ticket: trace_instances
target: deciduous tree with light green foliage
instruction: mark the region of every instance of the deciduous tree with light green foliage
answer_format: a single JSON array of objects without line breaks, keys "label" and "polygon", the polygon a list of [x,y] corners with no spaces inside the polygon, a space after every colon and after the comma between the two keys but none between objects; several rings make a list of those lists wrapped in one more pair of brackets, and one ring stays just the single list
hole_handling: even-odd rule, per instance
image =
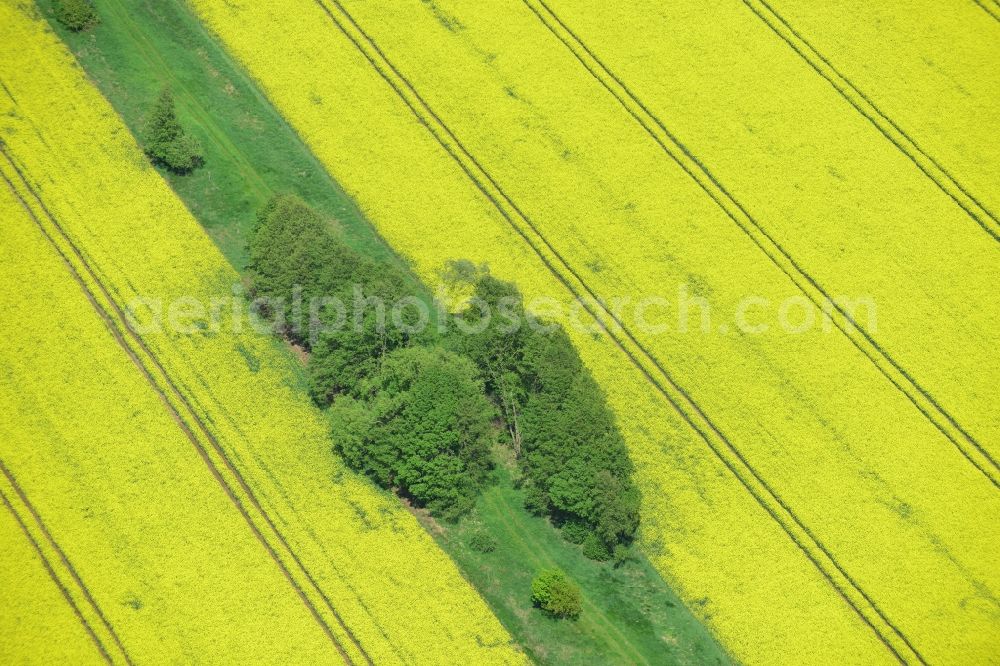
[{"label": "deciduous tree with light green foliage", "polygon": [[531,586],[533,603],[545,611],[556,617],[572,619],[576,619],[582,613],[582,598],[578,587],[573,584],[560,569],[546,569],[539,572],[532,582]]}]

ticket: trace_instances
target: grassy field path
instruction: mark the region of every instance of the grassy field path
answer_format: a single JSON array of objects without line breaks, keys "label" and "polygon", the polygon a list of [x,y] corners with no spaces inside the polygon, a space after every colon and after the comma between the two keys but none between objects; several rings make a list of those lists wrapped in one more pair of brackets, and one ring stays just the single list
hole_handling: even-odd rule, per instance
[{"label": "grassy field path", "polygon": [[[502,621],[523,640],[528,653],[541,663],[564,664],[621,663],[638,664],[729,664],[729,658],[673,591],[663,587],[659,576],[645,559],[631,559],[618,568],[584,559],[578,546],[568,545],[546,519],[530,515],[523,509],[524,494],[512,485],[511,471],[502,467],[497,473],[498,483],[484,492],[471,519],[459,525],[442,525],[423,518],[429,530],[453,555],[463,571],[492,604]],[[578,621],[552,620],[530,603],[530,582],[535,573],[547,568],[559,568],[581,587],[584,609]],[[485,554],[469,546],[470,538],[484,529],[498,539],[496,550]]]}]

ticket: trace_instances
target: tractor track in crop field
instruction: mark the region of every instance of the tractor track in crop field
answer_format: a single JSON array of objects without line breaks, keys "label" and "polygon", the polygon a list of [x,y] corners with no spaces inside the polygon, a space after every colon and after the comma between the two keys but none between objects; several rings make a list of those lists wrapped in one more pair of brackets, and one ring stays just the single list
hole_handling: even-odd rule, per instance
[{"label": "tractor track in crop field", "polygon": [[1000,489],[1000,465],[983,445],[974,437],[884,348],[862,327],[857,325],[852,315],[775,240],[705,166],[630,89],[543,0],[522,0],[534,14],[651,137],[669,157],[683,169],[744,233],[793,283],[821,311],[830,313],[830,320],[914,406],[929,421],[952,443],[961,455],[991,482],[994,487]]},{"label": "tractor track in crop field", "polygon": [[[39,557],[46,571],[63,596],[105,660],[110,664],[123,663],[130,665],[134,663],[117,633],[64,551],[55,540],[40,514],[6,464],[0,459],[0,500],[7,508]],[[99,620],[99,627],[89,621],[70,590],[71,585]],[[72,582],[66,583],[56,570],[60,566]],[[56,557],[50,558],[45,551],[44,543],[48,544]],[[33,533],[30,523],[41,536]],[[99,636],[98,631],[107,635]]]},{"label": "tractor track in crop field", "polygon": [[[297,509],[287,489],[279,477],[270,468],[254,449],[251,438],[236,419],[229,412],[215,394],[210,385],[204,383],[203,391],[215,405],[222,416],[245,443],[251,458],[270,481],[278,495],[287,503],[290,514],[305,533],[312,541],[329,564],[331,570],[354,597],[358,604],[365,612],[388,646],[399,658],[401,662],[406,662],[410,659],[403,654],[400,647],[395,644],[359,592],[347,577],[341,576],[341,572],[325,543]],[[194,408],[206,415],[211,413],[185,384],[178,380],[180,387]],[[234,454],[237,463],[244,464],[239,456]]]},{"label": "tractor track in crop field", "polygon": [[924,150],[896,123],[888,116],[862,91],[845,76],[780,14],[764,0],[742,0],[744,4],[818,74],[823,78],[853,107],[878,129],[880,133],[908,158],[970,217],[996,241],[1000,241],[1000,221],[942,165]]},{"label": "tractor track in crop field", "polygon": [[[367,664],[372,665],[372,660],[336,610],[332,602],[299,558],[227,453],[147,344],[132,327],[121,307],[114,299],[88,259],[46,205],[4,145],[0,144],[0,152],[49,222],[44,223],[5,171],[0,168],[0,175],[38,228],[59,255],[93,307],[116,340],[158,395],[208,467],[210,471],[333,644],[345,663],[354,663],[307,589],[318,595],[337,623]],[[252,516],[248,503],[265,525],[260,527]],[[294,566],[289,566],[279,553],[279,549],[288,555]],[[270,542],[265,532],[280,544],[280,549]],[[300,584],[293,569],[307,581]],[[202,441],[202,437],[208,441],[209,447]],[[98,293],[87,282],[92,282]],[[193,428],[188,419],[196,424]]]},{"label": "tractor track in crop field", "polygon": [[994,19],[1000,22],[1000,4],[995,0],[973,0],[973,2]]},{"label": "tractor track in crop field", "polygon": [[[907,638],[842,567],[827,548],[797,516],[774,489],[766,482],[741,453],[661,364],[605,306],[579,275],[546,239],[427,103],[410,82],[395,66],[376,43],[337,0],[314,0],[334,25],[357,49],[473,183],[536,254],[550,272],[582,305],[646,379],[702,439],[758,503],[779,525],[834,589],[900,663],[927,663]],[[582,291],[594,302],[588,303]]]}]

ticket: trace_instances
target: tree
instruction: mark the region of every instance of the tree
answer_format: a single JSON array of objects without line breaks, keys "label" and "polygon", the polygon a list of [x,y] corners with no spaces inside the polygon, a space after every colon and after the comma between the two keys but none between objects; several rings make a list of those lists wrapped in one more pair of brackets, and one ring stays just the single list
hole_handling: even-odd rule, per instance
[{"label": "tree", "polygon": [[342,395],[336,398],[330,410],[333,436],[337,449],[351,467],[366,474],[383,487],[395,489],[444,518],[454,518],[470,510],[491,469],[492,421],[494,410],[485,396],[476,368],[469,360],[438,347],[411,347],[393,351],[386,355],[377,371],[362,384],[357,397]]},{"label": "tree", "polygon": [[[316,336],[312,346],[313,353],[309,364],[310,392],[319,406],[328,406],[336,395],[343,393],[355,393],[361,382],[379,367],[384,356],[393,350],[421,343],[430,343],[432,332],[420,326],[420,314],[410,306],[393,312],[393,307],[407,297],[407,284],[401,272],[388,268],[378,268],[371,262],[363,259],[354,275],[356,281],[336,295],[339,302],[344,304],[344,325],[324,330]],[[337,315],[323,315],[323,321],[332,321]]]},{"label": "tree", "polygon": [[480,368],[484,376],[487,391],[497,401],[516,456],[520,454],[522,437],[521,416],[526,396],[523,379],[523,350],[529,330],[522,297],[515,285],[497,280],[484,268],[470,270],[453,262],[451,268],[453,272],[473,281],[474,291],[472,304],[456,316],[456,331],[450,338],[452,347],[472,359]]},{"label": "tree", "polygon": [[603,562],[611,559],[612,554],[607,545],[595,532],[591,532],[585,539],[582,545],[582,551],[585,556],[590,559]]},{"label": "tree", "polygon": [[99,18],[89,0],[56,0],[53,5],[56,19],[71,31],[78,32],[94,26],[99,22]]},{"label": "tree", "polygon": [[564,573],[557,569],[546,569],[539,572],[533,580],[531,586],[533,603],[545,611],[556,617],[574,619],[578,618],[582,611],[582,598],[579,589],[571,583]]},{"label": "tree", "polygon": [[147,153],[153,161],[177,173],[188,173],[202,163],[201,149],[197,141],[185,133],[177,118],[172,94],[167,87],[161,94],[147,120],[144,135]]},{"label": "tree", "polygon": [[306,322],[292,316],[291,309],[298,288],[305,302],[314,297],[333,296],[349,286],[360,269],[362,258],[350,249],[343,240],[332,232],[329,221],[323,218],[296,195],[280,194],[271,198],[260,210],[248,243],[249,264],[254,294],[282,304],[283,321],[290,327],[295,326],[296,342],[307,342]]}]

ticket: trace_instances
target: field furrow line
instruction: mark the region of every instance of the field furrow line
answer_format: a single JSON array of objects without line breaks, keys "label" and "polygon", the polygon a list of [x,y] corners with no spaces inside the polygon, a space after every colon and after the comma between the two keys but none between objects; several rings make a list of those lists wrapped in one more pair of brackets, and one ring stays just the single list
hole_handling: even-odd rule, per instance
[{"label": "field furrow line", "polygon": [[[221,414],[227,423],[244,442],[253,462],[264,474],[284,501],[292,517],[291,521],[285,515],[284,522],[297,522],[325,559],[332,573],[341,578],[341,582],[350,594],[354,595],[358,604],[368,617],[375,628],[402,663],[409,659],[402,653],[400,647],[393,642],[369,606],[364,600],[362,594],[348,578],[342,575],[340,568],[322,540],[303,518],[288,494],[288,490],[277,475],[270,469],[253,448],[252,440],[218,397],[210,389],[206,391],[209,403],[218,409],[214,410],[203,404],[194,391],[182,381],[176,380],[176,384],[185,397],[192,411],[203,421],[212,421],[211,413]],[[234,450],[230,455],[234,459],[234,466],[248,466]],[[112,284],[111,289],[119,299],[124,298]],[[331,611],[333,610],[327,594],[321,590]]]},{"label": "field furrow line", "polygon": [[982,9],[994,19],[1000,22],[1000,3],[995,2],[995,0],[973,0],[974,3]]},{"label": "field furrow line", "polygon": [[576,298],[638,370],[698,435],[760,505],[776,522],[890,652],[902,663],[927,663],[908,639],[836,560],[832,554],[771,486],[763,479],[739,450],[720,430],[658,360],[633,335],[595,293],[467,149],[369,35],[337,0],[314,0],[329,19],[358,50],[472,182],[535,253],[550,272]]},{"label": "field furrow line", "polygon": [[[0,167],[0,174],[38,228],[59,255],[93,307],[116,340],[162,400],[174,419],[194,446],[212,474],[333,644],[342,659],[349,664],[356,663],[347,650],[354,652],[371,666],[372,660],[336,610],[332,602],[292,548],[230,457],[169,375],[158,358],[131,325],[125,313],[98,276],[90,262],[45,204],[5,146],[0,143],[0,152],[29,196],[42,211],[40,216],[4,170]],[[333,617],[336,625],[352,645],[346,648],[321,609],[323,605]]]},{"label": "field furrow line", "polygon": [[834,324],[914,406],[929,421],[956,447],[960,454],[1000,490],[1000,465],[982,444],[965,429],[940,403],[929,390],[925,389],[865,328],[857,325],[852,314],[802,266],[783,247],[746,209],[711,172],[666,126],[661,120],[586,44],[543,0],[522,0],[537,17],[650,136],[670,158],[684,170],[723,211],[820,311],[826,313]]},{"label": "field furrow line", "polygon": [[101,654],[102,658],[110,664],[123,663],[130,665],[134,663],[101,609],[94,600],[88,589],[45,525],[37,511],[4,462],[0,459],[0,500],[10,513],[38,556],[44,568]]},{"label": "field furrow line", "polygon": [[894,121],[879,109],[873,100],[836,69],[834,65],[769,4],[764,0],[743,0],[744,4],[815,71],[822,77],[853,107],[878,129],[880,133],[908,158],[970,217],[995,240],[1000,241],[1000,220],[933,157],[926,152]]},{"label": "field furrow line", "polygon": [[110,637],[125,663],[130,664],[134,663],[119,636],[66,554],[55,539],[35,506],[29,499],[23,488],[2,459],[0,459],[0,482],[14,492],[5,492],[8,496],[5,502],[14,514],[18,522],[24,527],[20,513],[14,505],[16,501],[26,510],[37,528],[71,578],[76,587],[97,616],[100,624]]}]

